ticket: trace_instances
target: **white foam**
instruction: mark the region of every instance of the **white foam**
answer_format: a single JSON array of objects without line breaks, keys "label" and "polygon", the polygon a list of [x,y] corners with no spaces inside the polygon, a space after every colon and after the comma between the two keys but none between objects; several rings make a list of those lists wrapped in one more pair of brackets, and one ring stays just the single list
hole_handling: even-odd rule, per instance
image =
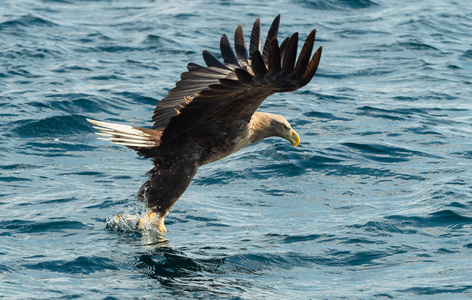
[{"label": "white foam", "polygon": [[157,217],[149,217],[149,212],[145,212],[142,214],[119,214],[107,220],[107,228],[113,230],[127,232],[153,232],[160,233],[157,229]]}]

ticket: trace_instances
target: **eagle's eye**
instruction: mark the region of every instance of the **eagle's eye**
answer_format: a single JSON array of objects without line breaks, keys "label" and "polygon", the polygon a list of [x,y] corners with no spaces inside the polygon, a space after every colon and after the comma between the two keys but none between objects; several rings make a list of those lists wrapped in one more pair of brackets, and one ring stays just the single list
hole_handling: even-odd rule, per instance
[{"label": "eagle's eye", "polygon": [[287,130],[289,128],[285,125],[283,125],[283,130]]}]

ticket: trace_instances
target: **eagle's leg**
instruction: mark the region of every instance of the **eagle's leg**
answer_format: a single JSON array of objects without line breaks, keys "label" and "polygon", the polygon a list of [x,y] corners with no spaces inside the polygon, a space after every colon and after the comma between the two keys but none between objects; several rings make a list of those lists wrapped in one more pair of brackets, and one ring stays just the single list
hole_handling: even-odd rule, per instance
[{"label": "eagle's leg", "polygon": [[[198,168],[197,164],[193,162],[184,161],[186,162],[175,163],[170,166],[165,167],[159,166],[154,167],[149,173],[148,171],[149,179],[142,186],[138,194],[138,199],[146,203],[151,212],[149,214],[149,218],[156,226],[159,232],[166,234],[167,230],[164,224],[164,220],[173,205],[187,189]],[[157,221],[152,220],[157,216]]]}]

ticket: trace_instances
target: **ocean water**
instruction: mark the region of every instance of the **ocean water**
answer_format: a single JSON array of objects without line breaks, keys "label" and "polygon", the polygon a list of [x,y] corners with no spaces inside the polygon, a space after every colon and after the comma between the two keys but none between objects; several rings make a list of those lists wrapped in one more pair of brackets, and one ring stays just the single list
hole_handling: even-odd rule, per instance
[{"label": "ocean water", "polygon": [[[169,1],[5,0],[0,2],[0,298],[38,299],[73,298],[106,299],[148,298],[315,299],[471,299],[472,293],[472,12],[469,1],[316,0],[232,1]],[[242,23],[247,38],[255,18],[261,17],[264,33],[278,13],[282,14],[279,35],[283,38],[298,30],[302,39],[314,28],[318,29],[316,46],[323,45],[323,53],[318,73],[309,85],[293,93],[275,95],[262,104],[261,110],[284,115],[301,136],[301,144],[297,149],[281,139],[267,139],[223,160],[201,168],[192,185],[174,207],[167,220],[168,233],[163,237],[147,232],[131,232],[107,227],[107,220],[119,213],[139,214],[144,209],[135,196],[152,164],[130,150],[98,140],[86,118],[150,127],[153,107],[174,85],[188,62],[202,63],[201,52],[205,49],[218,54],[220,36],[225,33],[232,37],[235,28]]]}]

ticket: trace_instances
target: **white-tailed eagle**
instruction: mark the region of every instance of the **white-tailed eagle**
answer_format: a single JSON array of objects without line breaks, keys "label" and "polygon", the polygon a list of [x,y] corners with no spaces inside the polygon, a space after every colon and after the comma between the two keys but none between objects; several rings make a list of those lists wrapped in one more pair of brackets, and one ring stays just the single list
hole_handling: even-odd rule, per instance
[{"label": "white-tailed eagle", "polygon": [[315,74],[320,60],[322,48],[320,47],[312,54],[316,30],[310,32],[297,58],[298,32],[288,37],[279,45],[277,38],[280,15],[273,20],[264,44],[261,44],[261,27],[259,17],[253,26],[248,50],[241,25],[237,27],[234,37],[234,51],[227,36],[223,35],[220,42],[221,55],[224,62],[220,61],[207,51],[203,51],[203,56],[206,66],[189,63],[187,72],[182,73],[181,79],[157,105],[152,118],[153,125],[150,129],[90,120],[103,138],[117,144],[126,146],[137,151],[139,155],[151,159],[155,166],[149,173],[149,179],[142,185],[137,197],[145,202],[151,211],[150,218],[156,216],[155,224],[160,232],[165,233],[164,219],[173,205],[188,187],[200,166],[219,160],[243,148],[268,137],[282,137],[297,147],[301,139],[284,117],[256,110],[268,96],[277,92],[287,92],[296,90],[308,84]]}]

